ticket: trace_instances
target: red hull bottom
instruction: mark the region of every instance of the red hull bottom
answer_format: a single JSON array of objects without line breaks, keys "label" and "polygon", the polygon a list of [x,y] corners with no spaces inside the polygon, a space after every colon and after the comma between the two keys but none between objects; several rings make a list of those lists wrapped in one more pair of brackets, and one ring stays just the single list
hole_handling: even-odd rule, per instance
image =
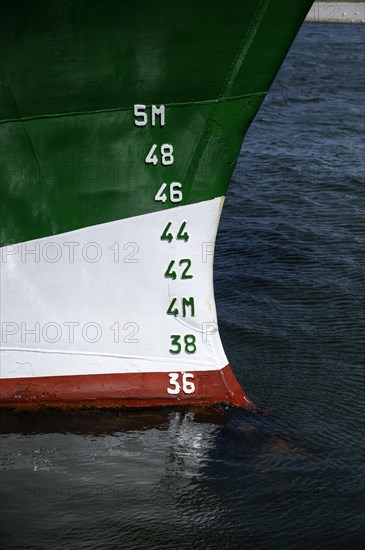
[{"label": "red hull bottom", "polygon": [[219,403],[227,403],[242,408],[254,408],[253,403],[248,399],[238,383],[229,365],[223,369],[215,371],[203,371],[194,372],[195,391],[191,394],[186,394],[182,392],[178,395],[170,395],[167,391],[169,380],[167,373],[149,373],[115,374],[68,376],[2,379],[0,383],[0,406],[13,408],[34,409],[46,406],[65,408],[74,408],[86,406],[99,407],[131,407],[135,408],[144,407],[191,405],[209,406]]}]

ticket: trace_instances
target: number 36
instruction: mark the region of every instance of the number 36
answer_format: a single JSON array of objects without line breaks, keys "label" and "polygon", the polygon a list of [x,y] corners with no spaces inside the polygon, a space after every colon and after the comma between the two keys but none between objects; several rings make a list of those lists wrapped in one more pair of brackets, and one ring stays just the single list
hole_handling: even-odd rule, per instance
[{"label": "number 36", "polygon": [[[170,384],[171,388],[167,388],[167,392],[172,395],[176,395],[180,393],[181,389],[186,394],[191,394],[195,392],[195,384],[190,380],[194,380],[194,375],[191,373],[169,373],[170,380]],[[181,374],[181,381],[179,378]]]}]

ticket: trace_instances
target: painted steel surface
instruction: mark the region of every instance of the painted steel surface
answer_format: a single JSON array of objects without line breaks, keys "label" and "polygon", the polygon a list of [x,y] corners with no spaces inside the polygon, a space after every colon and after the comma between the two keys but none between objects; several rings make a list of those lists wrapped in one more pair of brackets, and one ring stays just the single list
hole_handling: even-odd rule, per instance
[{"label": "painted steel surface", "polygon": [[85,404],[85,399],[98,406],[167,404],[174,402],[207,403],[228,401],[241,406],[249,404],[231,372],[218,334],[212,278],[214,244],[223,198],[244,136],[311,4],[308,0],[297,2],[263,0],[256,2],[189,2],[178,8],[170,2],[105,3],[89,2],[5,2],[1,36],[4,52],[2,62],[3,96],[0,127],[3,153],[1,232],[2,400],[3,404]]},{"label": "painted steel surface", "polygon": [[[148,1],[127,2],[65,1],[56,2],[7,0],[2,5],[1,32],[1,66],[2,82],[1,135],[3,167],[1,244],[25,241],[170,207],[153,201],[155,186],[166,177],[167,168],[157,165],[153,171],[144,162],[147,147],[153,143],[173,143],[177,159],[167,174],[171,181],[183,181],[186,188],[182,204],[188,204],[224,195],[245,133],[270,85],[311,4],[311,0],[203,1],[185,2],[180,6],[166,0],[157,3]],[[133,123],[133,107],[135,103],[166,105],[167,119],[164,128],[147,126],[142,133]]]}]

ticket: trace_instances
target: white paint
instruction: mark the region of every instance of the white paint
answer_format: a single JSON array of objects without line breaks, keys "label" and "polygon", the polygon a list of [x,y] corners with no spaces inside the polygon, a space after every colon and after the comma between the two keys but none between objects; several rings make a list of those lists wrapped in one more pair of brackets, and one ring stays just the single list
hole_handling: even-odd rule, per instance
[{"label": "white paint", "polygon": [[158,116],[160,119],[160,125],[162,128],[165,124],[165,107],[166,106],[162,105],[159,107],[155,106],[157,105],[152,105],[151,110],[151,120],[152,126],[156,126]]},{"label": "white paint", "polygon": [[[134,125],[141,127],[148,125],[148,115],[146,111],[149,107],[145,105],[141,104],[135,104],[133,109],[134,111]],[[156,105],[151,105],[151,116],[150,118],[151,122],[151,126],[157,126],[157,120],[159,119],[161,128],[165,125],[165,106],[161,104],[158,108]]]},{"label": "white paint", "polygon": [[157,202],[161,202],[165,203],[167,200],[167,196],[165,192],[166,187],[167,189],[167,184],[165,183],[163,183],[157,192],[154,198],[155,201]]},{"label": "white paint", "polygon": [[[183,198],[183,194],[181,190],[182,188],[182,184],[178,182],[173,182],[170,184],[163,183],[157,192],[154,198],[155,202],[161,202],[165,203],[169,199],[171,203],[177,203],[181,202]],[[164,191],[168,189],[167,193]]]},{"label": "white paint", "polygon": [[194,375],[191,373],[183,373],[182,378],[182,382],[183,392],[187,394],[191,394],[195,392],[195,386],[194,382],[190,381],[194,379]]},{"label": "white paint", "polygon": [[306,21],[311,22],[345,23],[364,23],[365,11],[365,2],[355,3],[357,2],[314,2],[306,17]]},{"label": "white paint", "polygon": [[[1,376],[5,378],[91,374],[152,372],[178,373],[221,369],[228,363],[222,347],[218,331],[213,289],[213,254],[203,254],[208,244],[213,248],[223,199],[217,199],[90,227],[9,247],[3,249],[1,268]],[[182,317],[165,314],[174,296],[195,296],[195,316]],[[191,259],[193,279],[167,279],[164,274],[171,260],[179,261],[187,258]],[[181,335],[182,345],[186,334],[195,335],[197,350],[192,354],[182,352],[177,355],[170,354],[171,338],[175,334]],[[41,251],[51,243],[56,243],[58,262],[46,261]],[[189,238],[187,242],[176,238],[176,232],[185,220]],[[170,243],[160,238],[169,221],[174,237]],[[29,250],[39,248],[39,254],[23,256],[22,245],[27,245]],[[69,243],[76,243],[71,257]],[[87,258],[82,254],[82,250],[88,250]],[[95,262],[89,261],[97,255],[99,259]]]},{"label": "white paint", "polygon": [[170,386],[172,386],[172,388],[167,388],[167,392],[171,395],[176,395],[180,393],[180,389],[181,389],[180,385],[178,381],[179,375],[179,373],[169,373],[170,382]]},{"label": "white paint", "polygon": [[[170,144],[163,144],[160,148],[161,163],[165,166],[172,165],[174,161],[173,150],[173,146]],[[152,164],[156,166],[159,162],[158,158],[156,154],[157,144],[153,144],[145,159],[145,164]]]},{"label": "white paint", "polygon": [[170,144],[163,144],[161,147],[161,161],[163,165],[167,166],[172,165],[174,161],[173,150],[173,146]]},{"label": "white paint", "polygon": [[185,394],[191,394],[195,392],[195,385],[193,381],[195,376],[191,373],[182,373],[181,378],[181,385],[179,381],[180,373],[169,373],[170,382],[171,388],[167,388],[167,392],[172,395],[178,395],[182,389]]},{"label": "white paint", "polygon": [[[147,125],[148,119],[146,111],[145,113],[146,105],[140,104],[135,104],[134,107],[134,114],[135,120],[134,122],[136,126],[143,126]],[[140,118],[140,120],[137,119]]]},{"label": "white paint", "polygon": [[155,153],[155,152],[157,148],[157,144],[153,144],[145,159],[145,163],[148,164],[158,165],[158,159]]}]

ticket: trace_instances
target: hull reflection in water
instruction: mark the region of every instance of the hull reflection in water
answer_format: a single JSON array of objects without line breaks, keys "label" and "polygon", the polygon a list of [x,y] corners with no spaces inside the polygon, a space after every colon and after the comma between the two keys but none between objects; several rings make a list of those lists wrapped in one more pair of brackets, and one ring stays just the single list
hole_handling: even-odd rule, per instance
[{"label": "hull reflection in water", "polygon": [[[181,533],[187,528],[186,548],[192,547],[192,528],[202,530],[202,543],[210,540],[214,548],[214,525],[226,525],[230,518],[226,517],[230,499],[235,498],[236,491],[251,493],[252,485],[262,487],[262,465],[286,459],[291,452],[283,426],[273,419],[251,411],[216,411],[175,409],[150,411],[146,414],[131,412],[119,415],[115,412],[73,414],[53,411],[35,412],[2,413],[2,499],[4,504],[1,516],[3,548],[48,547],[56,533],[63,532],[57,548],[73,548],[76,536],[80,547],[87,545],[97,548],[149,548],[138,543],[153,539],[156,548],[163,547],[172,530]],[[22,530],[16,529],[22,516]]]},{"label": "hull reflection in water", "polygon": [[[173,471],[178,474],[185,473],[198,474],[201,467],[207,465],[210,459],[220,458],[220,454],[233,457],[237,456],[257,459],[268,453],[270,449],[275,453],[283,451],[290,451],[288,428],[271,417],[250,411],[226,411],[197,409],[193,410],[181,409],[167,411],[162,409],[145,413],[131,412],[119,414],[114,411],[106,411],[101,414],[94,411],[77,414],[51,410],[47,412],[29,411],[15,413],[5,411],[1,412],[2,455],[7,469],[13,448],[21,448],[27,452],[19,451],[17,460],[9,470],[30,466],[26,463],[30,456],[38,457],[50,466],[42,469],[51,471],[55,467],[79,446],[82,453],[86,446],[91,446],[94,451],[88,456],[116,456],[145,458],[145,452],[150,451],[152,462],[154,451],[159,455],[156,467],[162,464],[167,477]],[[161,461],[161,452],[165,453],[166,457],[165,461]]]}]

